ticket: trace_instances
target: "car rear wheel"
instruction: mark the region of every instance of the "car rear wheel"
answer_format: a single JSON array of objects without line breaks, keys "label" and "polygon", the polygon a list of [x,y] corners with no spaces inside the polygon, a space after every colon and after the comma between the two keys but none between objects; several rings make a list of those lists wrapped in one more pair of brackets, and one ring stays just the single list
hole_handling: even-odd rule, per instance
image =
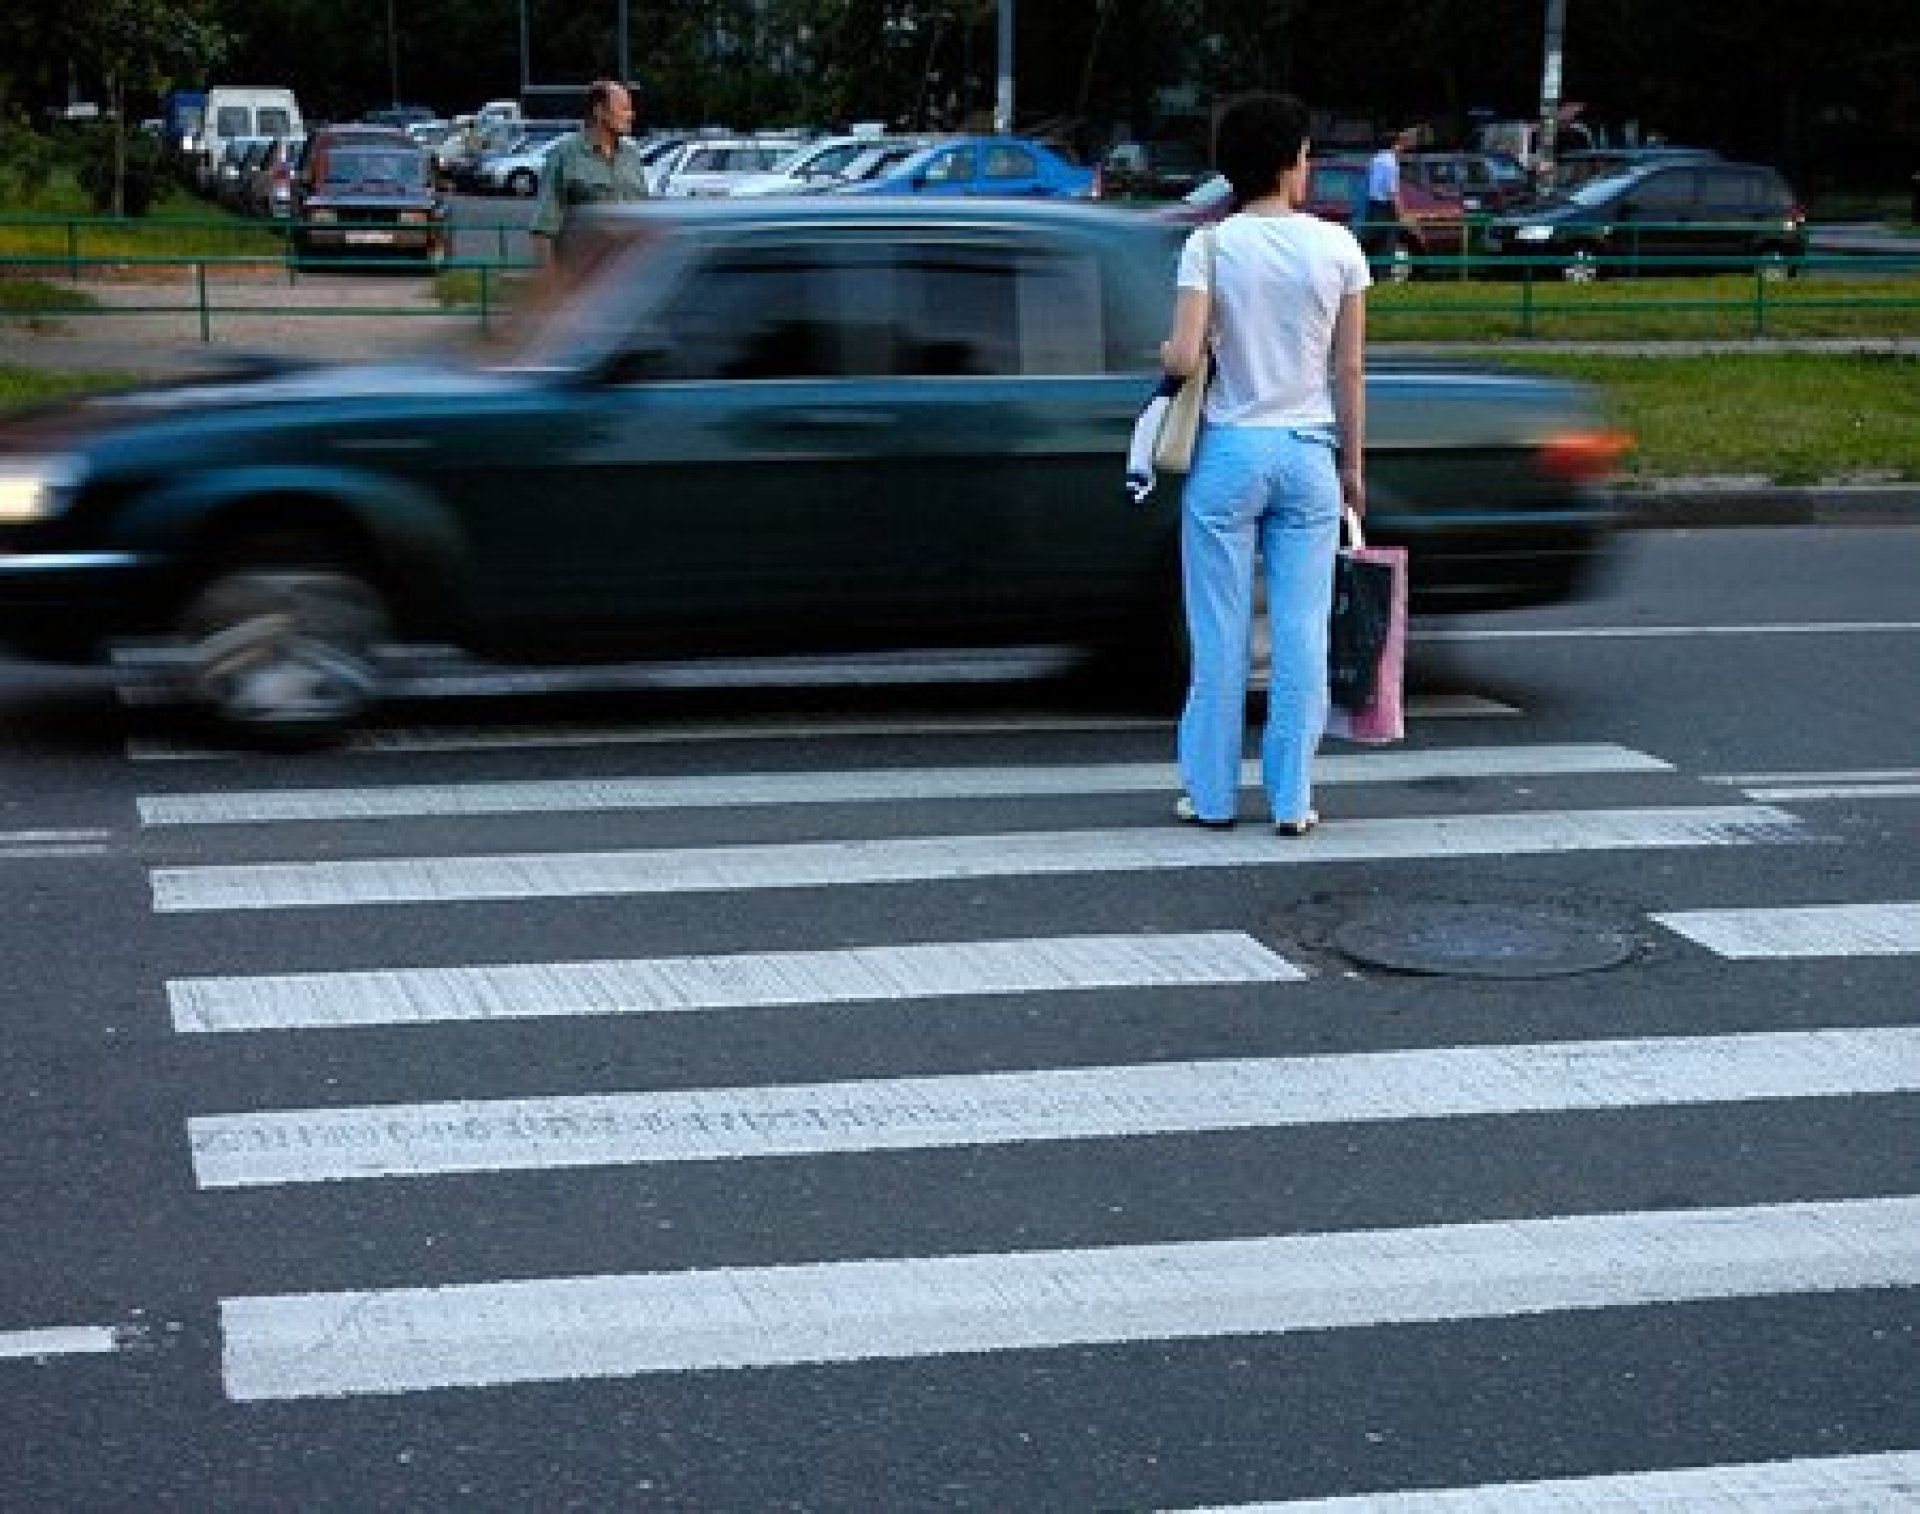
[{"label": "car rear wheel", "polygon": [[348,565],[296,561],[240,561],[210,576],[183,613],[179,627],[188,650],[190,692],[198,704],[227,731],[261,743],[316,742],[336,737],[369,709],[380,695],[375,649],[389,629],[388,610],[378,590]]},{"label": "car rear wheel", "polygon": [[508,187],[511,193],[520,197],[531,197],[537,191],[537,177],[532,171],[523,169],[514,171],[508,178]]}]

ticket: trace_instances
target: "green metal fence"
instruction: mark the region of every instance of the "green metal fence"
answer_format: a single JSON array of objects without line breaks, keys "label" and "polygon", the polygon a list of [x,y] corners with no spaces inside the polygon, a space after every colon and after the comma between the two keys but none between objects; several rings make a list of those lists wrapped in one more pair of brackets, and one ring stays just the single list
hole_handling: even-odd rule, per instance
[{"label": "green metal fence", "polygon": [[[1920,238],[1891,239],[1871,258],[1822,252],[1786,259],[1680,256],[1624,251],[1586,259],[1574,271],[1566,255],[1460,253],[1378,260],[1368,323],[1375,340],[1484,343],[1509,340],[1920,339]],[[0,322],[176,315],[190,322],[202,343],[215,340],[224,322],[249,317],[439,319],[490,326],[536,269],[512,254],[525,228],[504,222],[456,228],[463,255],[404,264],[390,255],[302,255],[285,225],[216,219],[165,222],[0,216]],[[336,223],[332,230],[388,228],[387,223]],[[30,301],[7,298],[30,282],[39,283]],[[397,271],[415,275],[405,285],[385,276]]]}]

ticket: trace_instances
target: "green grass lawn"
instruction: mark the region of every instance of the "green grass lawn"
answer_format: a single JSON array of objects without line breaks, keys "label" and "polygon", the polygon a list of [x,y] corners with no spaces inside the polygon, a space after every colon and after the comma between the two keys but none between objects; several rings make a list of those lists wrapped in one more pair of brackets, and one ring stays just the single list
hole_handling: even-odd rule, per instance
[{"label": "green grass lawn", "polygon": [[1632,472],[1647,477],[1718,474],[1758,475],[1784,484],[1855,479],[1920,481],[1920,358],[1908,356],[1800,354],[1731,354],[1696,357],[1534,355],[1517,361],[1528,368],[1588,381],[1603,391],[1611,417],[1637,439]]},{"label": "green grass lawn", "polygon": [[1381,342],[1501,342],[1530,339],[1550,341],[1817,339],[1920,337],[1920,270],[1872,275],[1821,270],[1803,278],[1769,284],[1749,275],[1609,281],[1586,285],[1424,278],[1404,285],[1378,284],[1368,295],[1369,338]]}]

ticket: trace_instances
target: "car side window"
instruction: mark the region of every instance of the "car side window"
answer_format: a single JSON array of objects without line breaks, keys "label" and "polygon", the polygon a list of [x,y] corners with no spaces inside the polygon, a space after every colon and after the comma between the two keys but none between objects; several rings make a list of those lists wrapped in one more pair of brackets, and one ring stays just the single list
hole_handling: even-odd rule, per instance
[{"label": "car side window", "polygon": [[1755,174],[1740,172],[1710,171],[1702,174],[1701,198],[1703,214],[1732,218],[1748,216],[1761,205],[1761,186]]},{"label": "car side window", "polygon": [[1007,376],[1101,372],[1103,365],[1104,337],[1098,266],[1091,257],[1053,248],[1017,247],[997,242],[928,241],[903,244],[895,255],[893,313],[897,323],[896,373],[917,376]]},{"label": "car side window", "polygon": [[929,161],[922,173],[922,178],[929,183],[953,183],[969,181],[974,177],[971,148],[961,147],[939,154]]},{"label": "car side window", "polygon": [[1631,198],[1642,214],[1651,219],[1665,219],[1692,209],[1695,198],[1695,174],[1690,170],[1668,170],[1648,176],[1633,192]]},{"label": "car side window", "polygon": [[1038,166],[1032,154],[1022,148],[1006,145],[997,145],[987,150],[984,175],[985,179],[1028,179],[1037,176]]},{"label": "car side window", "polygon": [[652,375],[669,379],[749,381],[840,378],[882,370],[885,361],[874,356],[870,330],[856,319],[859,309],[850,286],[855,273],[831,240],[817,245],[787,244],[726,248],[689,272],[660,315],[654,339],[664,342],[664,355],[647,367]]}]

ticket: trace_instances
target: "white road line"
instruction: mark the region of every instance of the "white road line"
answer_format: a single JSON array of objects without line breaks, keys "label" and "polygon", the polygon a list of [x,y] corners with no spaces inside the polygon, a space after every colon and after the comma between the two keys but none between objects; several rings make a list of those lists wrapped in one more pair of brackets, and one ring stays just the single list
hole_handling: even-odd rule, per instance
[{"label": "white road line", "polygon": [[441,1287],[229,1298],[222,1301],[224,1387],[234,1401],[298,1399],[676,1372],[1266,1334],[1920,1285],[1920,1198],[1889,1198],[1740,1209],[1638,1212],[1436,1227],[1071,1250],[852,1261],[707,1271],[505,1281]]},{"label": "white road line", "polygon": [[0,860],[99,856],[109,851],[113,832],[100,828],[30,829],[0,832]]},{"label": "white road line", "polygon": [[1005,994],[1297,981],[1306,975],[1258,941],[1237,931],[1151,936],[1095,936],[920,944],[850,949],[530,964],[314,973],[271,977],[214,977],[171,981],[166,985],[175,1029],[184,1033],[329,1028],[615,1014],[656,1014]]},{"label": "white road line", "polygon": [[1682,911],[1653,914],[1652,920],[1724,957],[1738,959],[1898,956],[1920,954],[1920,902],[1885,902],[1870,904]]},{"label": "white road line", "polygon": [[1332,822],[1302,840],[1281,840],[1259,825],[1224,834],[1169,825],[1123,829],[599,852],[316,861],[161,868],[149,874],[155,909],[162,913],[713,892],[1076,874],[1297,865],[1426,857],[1447,858],[1778,843],[1806,839],[1810,833],[1788,812],[1761,806],[1555,811]]},{"label": "white road line", "polygon": [[1758,785],[1837,783],[1890,783],[1920,780],[1920,768],[1876,769],[1807,771],[1704,775],[1702,782],[1740,787]]},{"label": "white road line", "polygon": [[[627,726],[439,726],[376,728],[348,734],[335,755],[433,754],[658,745],[693,742],[809,740],[879,736],[1029,735],[1168,730],[1171,717],[1085,717],[999,714],[918,718],[852,718],[828,716],[792,721],[747,720],[690,724],[666,722]],[[1407,713],[1412,720],[1473,718],[1519,715],[1516,707],[1470,694],[1410,696]],[[244,752],[165,737],[134,737],[128,741],[128,756],[135,761],[231,760],[248,756]]]},{"label": "white road line", "polygon": [[[1176,770],[1167,762],[760,773],[312,789],[263,790],[144,796],[138,802],[142,823],[149,826],[303,822],[538,813],[674,810],[708,807],[993,799],[1176,791]],[[1611,743],[1384,752],[1323,757],[1315,777],[1329,784],[1396,783],[1443,778],[1488,778],[1671,772],[1670,763]],[[1249,761],[1241,774],[1245,786],[1259,787],[1260,765]]]},{"label": "white road line", "polygon": [[1887,799],[1920,797],[1920,783],[1857,783],[1851,784],[1799,785],[1773,785],[1747,788],[1743,790],[1747,797],[1768,802],[1782,801],[1786,802],[1825,801],[1848,799]]},{"label": "white road line", "polygon": [[1480,1485],[1475,1487],[1427,1489],[1190,1509],[1183,1514],[1535,1514],[1555,1510],[1579,1514],[1854,1514],[1910,1514],[1920,1506],[1920,1452],[1890,1452]]},{"label": "white road line", "polygon": [[1508,642],[1568,640],[1682,640],[1694,637],[1736,637],[1908,633],[1920,630],[1920,621],[1862,621],[1793,624],[1771,623],[1697,625],[1597,626],[1572,627],[1440,629],[1422,631],[1414,640],[1424,642]]},{"label": "white road line", "polygon": [[0,1332],[0,1360],[43,1358],[72,1355],[113,1353],[119,1346],[119,1335],[113,1328],[76,1326]]},{"label": "white road line", "polygon": [[1409,1120],[1920,1092],[1920,1027],[1465,1048],[1293,1058],[1245,1059],[681,1091],[276,1111],[192,1118],[188,1128],[196,1178],[205,1189],[382,1178],[911,1150]]}]

